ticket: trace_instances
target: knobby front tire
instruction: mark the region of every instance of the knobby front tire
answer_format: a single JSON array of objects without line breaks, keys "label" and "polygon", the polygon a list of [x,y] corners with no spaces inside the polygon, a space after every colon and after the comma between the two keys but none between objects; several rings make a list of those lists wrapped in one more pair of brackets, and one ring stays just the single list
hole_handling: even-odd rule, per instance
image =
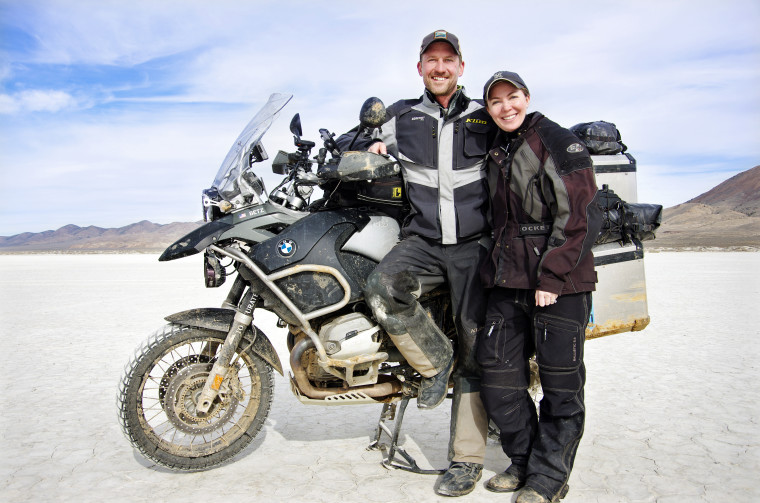
[{"label": "knobby front tire", "polygon": [[207,469],[229,460],[247,446],[259,432],[269,413],[274,387],[272,368],[248,348],[251,340],[245,336],[232,360],[234,365],[229,372],[236,374],[227,393],[223,393],[215,401],[207,415],[198,414],[195,405],[223,342],[226,334],[199,328],[169,324],[154,334],[138,348],[134,356],[127,365],[119,386],[117,402],[122,430],[133,446],[147,458],[161,465],[176,470],[191,471]]}]

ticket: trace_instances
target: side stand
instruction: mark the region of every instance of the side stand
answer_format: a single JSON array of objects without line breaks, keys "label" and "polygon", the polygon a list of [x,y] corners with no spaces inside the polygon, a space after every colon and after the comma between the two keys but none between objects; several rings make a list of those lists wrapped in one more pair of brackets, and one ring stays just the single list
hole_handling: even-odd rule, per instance
[{"label": "side stand", "polygon": [[[398,440],[405,411],[409,401],[409,397],[405,395],[400,402],[398,410],[398,414],[396,414],[396,403],[388,403],[384,404],[378,424],[378,427],[375,439],[367,448],[367,450],[382,450],[384,457],[382,464],[387,469],[394,468],[421,474],[430,474],[439,475],[445,473],[446,470],[426,470],[419,468],[414,458],[407,453],[402,447],[398,445]],[[390,445],[381,444],[380,441],[383,432],[391,439]],[[407,464],[400,464],[396,459],[396,454],[400,454]],[[392,431],[387,423],[393,421],[395,416],[395,423]]]}]

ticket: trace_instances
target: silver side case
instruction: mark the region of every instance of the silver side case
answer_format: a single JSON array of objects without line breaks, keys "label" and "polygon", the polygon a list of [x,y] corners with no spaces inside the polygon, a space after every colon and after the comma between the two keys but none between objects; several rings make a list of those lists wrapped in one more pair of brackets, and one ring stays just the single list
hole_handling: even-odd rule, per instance
[{"label": "silver side case", "polygon": [[[644,249],[641,243],[630,243],[625,245],[617,242],[595,246],[593,250],[598,278],[597,288],[593,295],[593,305],[590,320],[586,332],[587,339],[623,332],[643,330],[650,321],[648,310],[644,264]],[[637,202],[636,160],[628,154],[591,156],[595,169],[597,186],[601,189],[605,184],[624,200],[633,203]]]}]

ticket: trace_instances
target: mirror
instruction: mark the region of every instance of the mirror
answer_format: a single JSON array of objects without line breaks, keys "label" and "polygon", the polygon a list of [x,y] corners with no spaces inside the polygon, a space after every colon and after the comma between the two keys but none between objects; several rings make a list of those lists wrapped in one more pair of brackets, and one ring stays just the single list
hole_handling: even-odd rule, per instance
[{"label": "mirror", "polygon": [[359,120],[361,125],[366,128],[374,129],[379,127],[386,122],[386,109],[383,103],[379,98],[372,97],[367,99],[361,107]]},{"label": "mirror", "polygon": [[302,128],[300,118],[300,114],[296,113],[291,121],[290,126],[290,130],[293,134],[299,138],[302,136]]}]

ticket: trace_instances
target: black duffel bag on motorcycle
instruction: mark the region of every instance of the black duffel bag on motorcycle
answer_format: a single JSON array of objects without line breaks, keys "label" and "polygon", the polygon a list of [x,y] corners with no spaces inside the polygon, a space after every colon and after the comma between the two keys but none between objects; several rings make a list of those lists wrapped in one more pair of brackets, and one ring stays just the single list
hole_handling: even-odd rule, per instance
[{"label": "black duffel bag on motorcycle", "polygon": [[577,124],[569,128],[586,146],[591,155],[608,155],[621,153],[626,151],[627,147],[621,140],[621,136],[615,124],[603,121],[597,121]]},{"label": "black duffel bag on motorcycle", "polygon": [[362,207],[372,210],[382,212],[394,218],[401,224],[409,209],[403,186],[403,181],[400,175],[394,175],[376,179],[344,182],[340,181],[324,184],[322,188],[326,192],[328,201],[332,205],[343,207]]},{"label": "black duffel bag on motorcycle", "polygon": [[598,190],[592,203],[601,215],[601,228],[595,243],[596,245],[619,241],[625,244],[634,240],[642,241],[655,239],[655,233],[661,222],[662,206],[654,204],[628,203],[624,201],[604,184],[602,189]]}]

